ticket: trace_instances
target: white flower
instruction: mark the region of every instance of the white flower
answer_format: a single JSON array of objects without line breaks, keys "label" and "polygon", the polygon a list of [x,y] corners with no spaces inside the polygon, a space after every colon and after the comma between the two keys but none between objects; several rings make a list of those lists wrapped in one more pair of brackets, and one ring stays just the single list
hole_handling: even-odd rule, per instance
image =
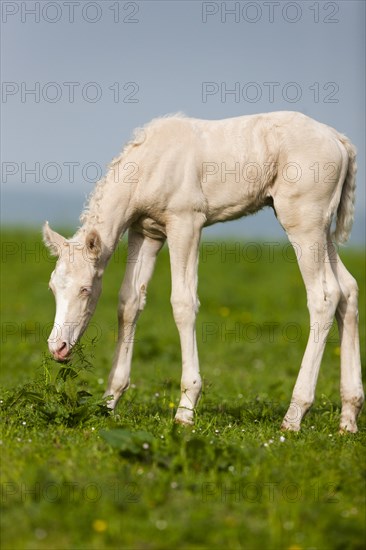
[{"label": "white flower", "polygon": [[165,520],[157,520],[155,526],[156,524],[157,529],[161,530],[165,530],[166,529],[168,524],[167,523]]},{"label": "white flower", "polygon": [[47,532],[44,530],[40,528],[36,528],[34,532],[35,537],[39,540],[42,540],[46,538],[47,536]]}]

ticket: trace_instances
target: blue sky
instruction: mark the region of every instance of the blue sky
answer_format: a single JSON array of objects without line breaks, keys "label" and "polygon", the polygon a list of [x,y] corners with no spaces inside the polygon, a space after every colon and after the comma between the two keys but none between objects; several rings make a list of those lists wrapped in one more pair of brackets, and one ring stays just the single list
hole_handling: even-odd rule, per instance
[{"label": "blue sky", "polygon": [[[149,1],[121,2],[115,1],[2,2],[2,70],[2,146],[2,223],[38,225],[46,218],[56,227],[77,227],[79,213],[88,194],[112,157],[118,153],[135,128],[157,116],[180,111],[190,116],[215,119],[276,110],[298,110],[336,128],[350,137],[359,150],[357,213],[351,244],[364,243],[365,225],[365,82],[364,78],[365,56],[365,5],[364,1],[308,2],[253,2]],[[280,238],[284,235],[270,210],[253,217],[209,229],[207,234],[228,235],[251,240],[255,238]]]}]

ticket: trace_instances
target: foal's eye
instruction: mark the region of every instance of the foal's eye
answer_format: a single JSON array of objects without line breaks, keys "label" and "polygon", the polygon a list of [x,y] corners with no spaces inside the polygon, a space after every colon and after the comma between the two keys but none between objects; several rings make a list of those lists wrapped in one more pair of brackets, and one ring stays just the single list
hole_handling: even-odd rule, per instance
[{"label": "foal's eye", "polygon": [[81,287],[80,292],[81,295],[86,296],[87,296],[91,294],[91,290],[90,287]]}]

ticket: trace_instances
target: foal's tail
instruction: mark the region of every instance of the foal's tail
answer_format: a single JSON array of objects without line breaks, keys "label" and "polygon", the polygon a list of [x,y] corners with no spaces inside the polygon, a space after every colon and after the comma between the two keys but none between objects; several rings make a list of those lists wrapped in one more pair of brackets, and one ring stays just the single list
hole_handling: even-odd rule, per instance
[{"label": "foal's tail", "polygon": [[356,159],[356,148],[347,137],[339,133],[337,137],[346,150],[348,157],[348,169],[344,180],[340,199],[337,210],[336,219],[336,226],[332,238],[339,244],[345,243],[349,238],[353,223],[354,217],[354,208],[356,184],[356,174],[357,170]]}]

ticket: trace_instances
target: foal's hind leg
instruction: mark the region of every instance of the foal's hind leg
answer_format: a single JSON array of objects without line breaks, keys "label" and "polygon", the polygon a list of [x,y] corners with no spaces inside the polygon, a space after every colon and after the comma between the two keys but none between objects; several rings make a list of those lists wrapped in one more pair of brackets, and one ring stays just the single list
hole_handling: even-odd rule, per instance
[{"label": "foal's hind leg", "polygon": [[358,289],[356,281],[347,270],[337,254],[333,244],[329,238],[328,243],[328,251],[334,275],[337,279],[341,289],[341,295],[336,314],[340,337],[341,347],[341,390],[342,408],[340,424],[340,431],[357,432],[357,417],[362,407],[364,400],[364,394],[362,384],[358,324]]},{"label": "foal's hind leg", "polygon": [[294,389],[290,406],[283,420],[282,429],[298,431],[304,415],[313,403],[319,370],[328,334],[331,327],[335,312],[339,302],[341,293],[337,280],[328,261],[326,233],[320,229],[306,232],[293,232],[289,237],[298,252],[298,262],[307,292],[307,302],[310,315],[310,334],[298,377]]}]

